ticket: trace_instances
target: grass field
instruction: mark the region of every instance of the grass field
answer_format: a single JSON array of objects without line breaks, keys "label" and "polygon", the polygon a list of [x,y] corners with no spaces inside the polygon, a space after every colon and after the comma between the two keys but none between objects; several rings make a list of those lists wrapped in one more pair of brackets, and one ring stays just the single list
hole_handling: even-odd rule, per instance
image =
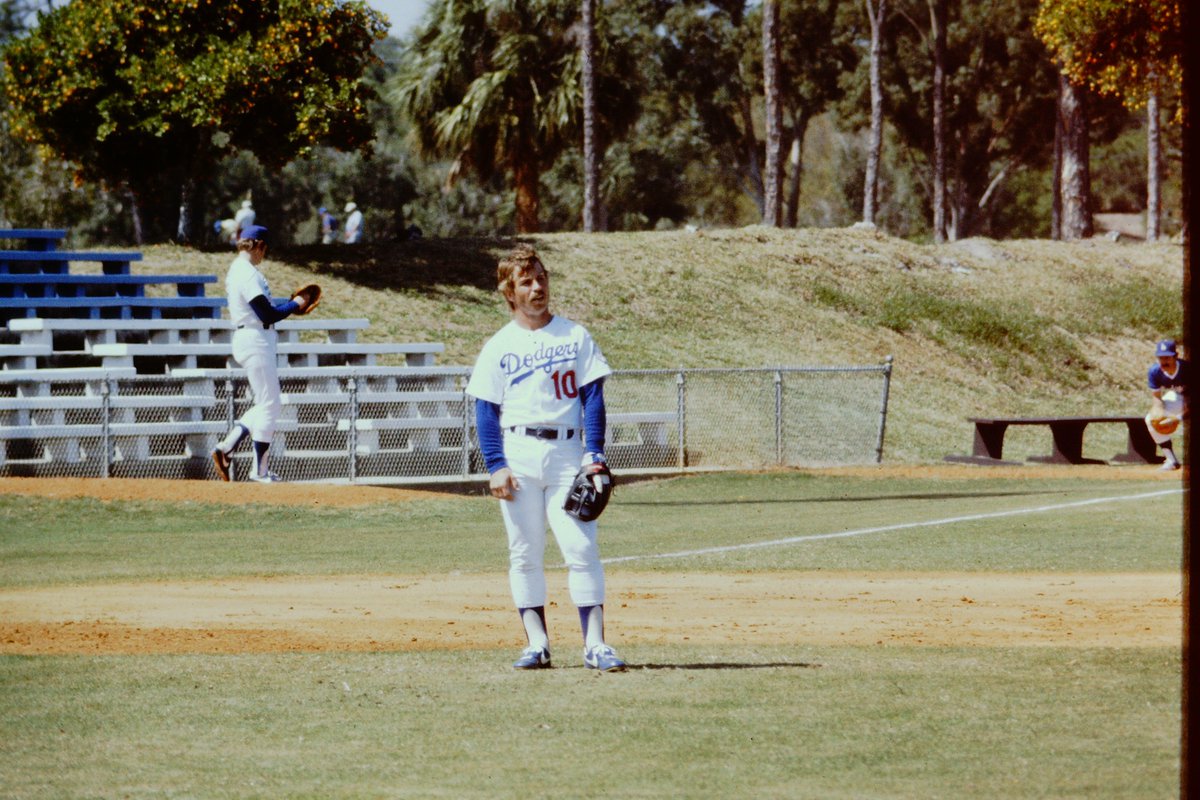
[{"label": "grass field", "polygon": [[[602,521],[602,551],[610,562],[609,637],[633,666],[626,674],[598,675],[580,668],[570,607],[551,609],[556,669],[536,674],[515,673],[508,665],[520,647],[518,622],[506,605],[502,534],[493,502],[477,495],[442,495],[352,508],[258,508],[251,527],[241,505],[0,496],[0,797],[729,797],[905,798],[1026,797],[1148,798],[1177,796],[1180,688],[1179,597],[1181,485],[1149,471],[1107,467],[1120,481],[1065,469],[1036,477],[856,476],[802,472],[696,476],[624,485]],[[338,586],[379,579],[455,587],[432,639],[410,646],[394,631],[385,600],[356,621],[329,615],[331,631],[365,631],[376,642],[278,648],[209,653],[194,639],[133,651],[101,640],[73,652],[49,654],[23,644],[36,608],[56,608],[58,630],[98,618],[118,622],[128,594],[144,595],[143,619],[153,619],[177,587]],[[225,608],[262,613],[250,596]]]}]

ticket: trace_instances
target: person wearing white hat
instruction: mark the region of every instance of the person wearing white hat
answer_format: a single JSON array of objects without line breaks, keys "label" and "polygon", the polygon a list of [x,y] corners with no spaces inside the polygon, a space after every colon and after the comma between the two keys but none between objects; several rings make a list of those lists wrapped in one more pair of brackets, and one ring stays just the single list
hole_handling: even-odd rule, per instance
[{"label": "person wearing white hat", "polygon": [[242,232],[246,229],[255,224],[256,217],[256,213],[252,206],[252,201],[247,199],[242,202],[240,209],[235,213],[234,220],[236,228],[234,242],[238,241],[242,239]]},{"label": "person wearing white hat", "polygon": [[344,212],[348,215],[344,227],[344,241],[347,243],[356,243],[361,241],[362,233],[363,214],[354,202],[348,202],[344,208]]}]

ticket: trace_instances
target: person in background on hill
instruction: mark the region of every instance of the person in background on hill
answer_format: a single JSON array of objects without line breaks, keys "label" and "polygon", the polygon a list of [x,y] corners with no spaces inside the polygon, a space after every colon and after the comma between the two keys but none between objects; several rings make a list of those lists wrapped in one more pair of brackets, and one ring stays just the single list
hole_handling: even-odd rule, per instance
[{"label": "person in background on hill", "polygon": [[348,202],[344,208],[344,212],[348,215],[346,221],[344,229],[344,241],[347,243],[357,243],[361,241],[362,233],[363,215],[354,202]]},{"label": "person in background on hill", "polygon": [[321,242],[326,245],[334,243],[337,238],[338,219],[325,207],[319,207],[319,215],[321,230]]},{"label": "person in background on hill", "polygon": [[1152,407],[1146,418],[1147,427],[1153,439],[1163,451],[1165,460],[1162,469],[1167,470],[1180,469],[1181,463],[1174,452],[1170,434],[1159,433],[1151,421],[1166,416],[1174,416],[1186,421],[1188,416],[1188,390],[1190,382],[1190,364],[1179,357],[1175,340],[1166,339],[1158,342],[1155,349],[1156,362],[1148,369],[1148,385],[1153,397]]},{"label": "person in background on hill", "polygon": [[221,480],[230,481],[231,455],[248,435],[253,443],[253,467],[248,480],[259,482],[276,482],[281,479],[268,469],[269,449],[282,408],[280,384],[277,371],[277,331],[272,327],[277,322],[306,306],[302,296],[276,305],[271,298],[268,283],[259,268],[267,252],[268,231],[264,226],[252,225],[244,229],[238,241],[238,255],[230,267],[225,280],[230,318],[235,328],[232,338],[232,356],[245,371],[254,397],[254,405],[244,414],[212,452],[212,457]]},{"label": "person in background on hill", "polygon": [[577,606],[583,633],[585,667],[607,672],[625,670],[626,664],[604,640],[605,575],[598,551],[596,521],[579,521],[563,509],[579,466],[602,463],[606,422],[602,383],[612,370],[586,328],[549,311],[549,277],[534,248],[520,245],[498,263],[497,284],[509,307],[512,319],[485,343],[476,362],[465,392],[476,399],[476,418],[480,448],[490,475],[489,492],[498,499],[509,542],[510,586],[529,644],[512,667],[519,669],[549,668],[551,661],[545,614],[547,591],[544,564],[547,522],[551,527],[568,568],[568,588],[573,603]]},{"label": "person in background on hill", "polygon": [[243,201],[240,208],[236,213],[234,218],[236,229],[236,237],[235,241],[240,241],[243,230],[255,224],[256,217],[256,213],[252,206],[252,201],[248,199]]}]

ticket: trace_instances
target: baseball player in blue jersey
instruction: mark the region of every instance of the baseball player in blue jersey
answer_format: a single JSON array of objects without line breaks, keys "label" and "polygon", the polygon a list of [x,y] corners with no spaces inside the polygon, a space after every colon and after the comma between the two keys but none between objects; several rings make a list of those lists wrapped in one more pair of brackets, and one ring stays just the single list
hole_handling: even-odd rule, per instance
[{"label": "baseball player in blue jersey", "polygon": [[511,592],[529,643],[513,667],[521,670],[551,667],[550,645],[545,616],[547,593],[544,565],[547,522],[552,530],[568,569],[568,591],[578,610],[583,634],[585,667],[607,672],[625,670],[626,664],[604,640],[605,577],[598,550],[596,521],[579,521],[564,511],[564,503],[580,465],[602,464],[606,421],[602,384],[611,371],[598,346],[583,326],[549,311],[549,277],[534,248],[520,245],[498,263],[497,283],[510,308],[512,320],[484,344],[465,391],[476,399],[476,420],[480,446],[490,477],[490,493],[499,500],[509,544]]},{"label": "baseball player in blue jersey", "polygon": [[232,357],[245,369],[255,402],[211,453],[220,479],[230,481],[231,454],[248,435],[253,443],[254,465],[248,480],[259,482],[275,482],[281,479],[268,469],[269,449],[282,408],[280,383],[277,372],[277,332],[272,325],[293,313],[305,309],[305,300],[302,296],[277,304],[272,301],[267,281],[258,268],[266,257],[268,232],[264,226],[251,225],[242,230],[237,246],[239,251],[227,274],[226,285],[230,318],[235,327],[232,339]]},{"label": "baseball player in blue jersey", "polygon": [[1173,450],[1171,434],[1188,416],[1188,392],[1190,381],[1190,364],[1179,357],[1175,340],[1166,339],[1158,342],[1155,349],[1156,363],[1148,369],[1148,385],[1153,397],[1152,407],[1146,418],[1147,427],[1152,437],[1164,453],[1163,470],[1177,470],[1182,465]]}]

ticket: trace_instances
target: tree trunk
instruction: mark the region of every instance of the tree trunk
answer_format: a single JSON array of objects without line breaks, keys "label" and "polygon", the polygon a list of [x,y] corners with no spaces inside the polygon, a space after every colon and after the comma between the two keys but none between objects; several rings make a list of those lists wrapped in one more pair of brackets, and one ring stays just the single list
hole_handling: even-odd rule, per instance
[{"label": "tree trunk", "polygon": [[144,234],[141,216],[139,198],[136,192],[130,189],[128,194],[134,242],[139,246],[144,245]]},{"label": "tree trunk", "polygon": [[789,182],[789,188],[786,213],[786,227],[796,228],[798,223],[798,210],[803,174],[804,140],[810,117],[808,111],[801,111],[793,123],[792,138],[792,143],[788,150],[794,155]]},{"label": "tree trunk", "polygon": [[872,6],[872,0],[864,0],[870,24],[871,33],[869,70],[870,76],[871,117],[864,190],[862,222],[874,226],[877,207],[877,193],[880,158],[882,144],[883,100],[880,71],[882,28],[886,14],[887,0],[875,0],[876,5]]},{"label": "tree trunk", "polygon": [[1161,206],[1161,145],[1158,94],[1153,89],[1149,94],[1147,105],[1147,187],[1146,241],[1156,241],[1160,238]]},{"label": "tree trunk", "polygon": [[929,10],[934,42],[933,55],[933,207],[933,225],[935,242],[942,243],[946,241],[946,172],[945,105],[946,22],[947,0],[929,0]]},{"label": "tree trunk", "polygon": [[749,95],[743,95],[739,103],[739,111],[742,119],[743,135],[743,145],[745,152],[747,173],[745,177],[748,184],[748,192],[755,203],[761,219],[764,213],[764,194],[763,177],[759,161],[759,143],[754,131],[753,117]]},{"label": "tree trunk", "polygon": [[780,11],[778,0],[764,0],[762,9],[763,17],[762,32],[766,138],[766,158],[764,184],[764,205],[762,223],[777,228],[782,222],[781,200],[783,176],[783,118],[781,96],[779,39],[778,34]]},{"label": "tree trunk", "polygon": [[1051,239],[1057,241],[1062,239],[1062,215],[1063,211],[1062,192],[1062,173],[1064,130],[1062,111],[1062,98],[1063,88],[1060,80],[1056,105],[1055,123],[1053,149],[1051,226]]},{"label": "tree trunk", "polygon": [[180,206],[176,234],[176,242],[180,244],[187,244],[191,242],[195,212],[197,189],[197,183],[194,178],[188,177],[184,181],[181,191]]},{"label": "tree trunk", "polygon": [[1085,90],[1070,83],[1065,76],[1061,76],[1062,92],[1062,117],[1064,129],[1063,156],[1061,168],[1063,203],[1062,237],[1068,241],[1092,237],[1094,231],[1091,210],[1089,159],[1089,125]]},{"label": "tree trunk", "polygon": [[594,63],[596,50],[595,31],[595,0],[582,0],[582,19],[583,25],[581,49],[583,109],[583,141],[584,183],[583,228],[586,233],[602,230],[602,225],[599,204],[599,160],[597,150],[595,126],[596,111]]}]

